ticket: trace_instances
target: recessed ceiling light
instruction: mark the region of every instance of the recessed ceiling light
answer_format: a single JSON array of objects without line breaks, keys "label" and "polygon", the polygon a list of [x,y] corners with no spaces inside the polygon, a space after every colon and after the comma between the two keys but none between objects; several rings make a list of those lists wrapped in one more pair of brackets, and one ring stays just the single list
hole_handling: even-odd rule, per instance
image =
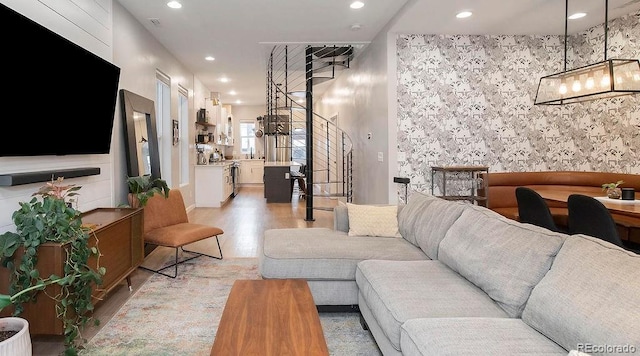
[{"label": "recessed ceiling light", "polygon": [[466,18],[472,16],[472,12],[468,11],[462,11],[456,15],[456,17],[461,19],[462,18]]},{"label": "recessed ceiling light", "polygon": [[579,13],[575,13],[569,16],[568,19],[572,20],[581,18],[586,16],[586,13],[577,12]]},{"label": "recessed ceiling light", "polygon": [[350,8],[354,9],[358,9],[362,8],[365,4],[361,1],[354,1],[354,2],[350,4]]},{"label": "recessed ceiling light", "polygon": [[352,25],[351,24],[350,29],[353,31],[357,31],[361,29],[362,27],[362,25],[358,23],[356,23]]},{"label": "recessed ceiling light", "polygon": [[180,2],[176,1],[171,1],[167,3],[167,6],[174,9],[178,9],[182,7],[182,4]]},{"label": "recessed ceiling light", "polygon": [[229,92],[229,94],[234,96],[235,95],[237,94],[236,91],[233,90]]},{"label": "recessed ceiling light", "polygon": [[223,77],[219,79],[219,81],[225,83],[229,82],[229,79],[225,77]]},{"label": "recessed ceiling light", "polygon": [[240,100],[236,100],[235,104],[236,102],[236,104],[240,104],[243,102]]},{"label": "recessed ceiling light", "polygon": [[215,58],[211,56],[207,56],[206,55],[205,60],[210,61],[214,61],[215,59]]}]

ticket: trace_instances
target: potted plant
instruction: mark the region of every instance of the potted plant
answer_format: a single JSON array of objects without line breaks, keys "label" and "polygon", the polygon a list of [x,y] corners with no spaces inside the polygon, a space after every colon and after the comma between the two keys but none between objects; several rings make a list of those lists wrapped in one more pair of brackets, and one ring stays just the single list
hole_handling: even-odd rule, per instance
[{"label": "potted plant", "polygon": [[[5,317],[0,319],[0,356],[31,356],[32,350],[29,328],[29,324],[27,320],[19,317]],[[5,307],[10,306],[23,295],[29,293],[36,291],[43,290],[47,285],[60,282],[62,278],[53,276],[19,292],[13,295],[4,294],[0,294],[0,311]],[[13,238],[8,238],[0,247],[0,254],[3,258],[12,256],[18,245],[18,240]]]},{"label": "potted plant", "polygon": [[32,356],[32,349],[28,321],[25,319],[17,317],[5,317],[0,319],[0,355],[5,356]]},{"label": "potted plant", "polygon": [[620,199],[621,195],[621,190],[618,186],[624,183],[624,181],[620,180],[614,183],[608,183],[602,184],[602,190],[606,192],[608,198],[615,199]]},{"label": "potted plant", "polygon": [[[9,231],[0,235],[0,256],[2,264],[9,272],[9,283],[8,294],[0,295],[0,307],[14,305],[13,316],[19,316],[24,310],[24,304],[35,300],[36,296],[49,296],[55,300],[56,315],[61,319],[64,331],[65,355],[77,355],[77,348],[83,339],[77,339],[81,334],[81,329],[92,319],[93,303],[92,293],[94,287],[101,284],[106,270],[99,266],[99,252],[97,242],[93,246],[89,243],[90,229],[82,225],[81,213],[72,207],[73,198],[81,187],[73,185],[61,185],[63,177],[42,187],[29,202],[21,202],[18,210],[14,211],[12,218],[16,228],[15,232]],[[39,246],[48,242],[60,244],[66,253],[63,269],[64,275],[41,276],[37,267]],[[59,293],[52,293],[42,290],[53,284],[57,285]],[[96,264],[93,269],[89,264],[89,258],[95,258]]]},{"label": "potted plant", "polygon": [[127,177],[127,183],[129,190],[129,196],[128,198],[130,207],[144,207],[146,204],[149,198],[156,194],[163,194],[165,198],[168,198],[170,189],[165,181],[159,178],[154,178],[150,175],[142,175],[144,176]]}]

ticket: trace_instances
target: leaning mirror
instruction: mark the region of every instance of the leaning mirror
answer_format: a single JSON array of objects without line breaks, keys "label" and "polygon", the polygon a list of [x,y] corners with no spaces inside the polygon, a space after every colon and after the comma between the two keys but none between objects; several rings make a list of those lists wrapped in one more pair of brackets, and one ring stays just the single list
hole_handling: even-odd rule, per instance
[{"label": "leaning mirror", "polygon": [[120,95],[122,110],[122,116],[125,122],[124,126],[125,134],[125,148],[127,156],[127,169],[129,177],[145,175],[150,175],[155,178],[161,178],[160,169],[160,164],[155,120],[155,106],[153,101],[121,88]]}]

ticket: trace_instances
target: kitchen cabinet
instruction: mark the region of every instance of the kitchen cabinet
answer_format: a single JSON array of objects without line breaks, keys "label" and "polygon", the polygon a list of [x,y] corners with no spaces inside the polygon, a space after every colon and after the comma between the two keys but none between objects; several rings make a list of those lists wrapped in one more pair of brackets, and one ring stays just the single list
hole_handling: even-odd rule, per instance
[{"label": "kitchen cabinet", "polygon": [[263,184],[264,167],[264,163],[262,159],[258,160],[240,160],[240,173],[239,180],[240,184]]},{"label": "kitchen cabinet", "polygon": [[229,199],[233,192],[233,184],[231,174],[231,162],[224,162],[206,165],[195,165],[195,201],[196,207],[220,207]]}]

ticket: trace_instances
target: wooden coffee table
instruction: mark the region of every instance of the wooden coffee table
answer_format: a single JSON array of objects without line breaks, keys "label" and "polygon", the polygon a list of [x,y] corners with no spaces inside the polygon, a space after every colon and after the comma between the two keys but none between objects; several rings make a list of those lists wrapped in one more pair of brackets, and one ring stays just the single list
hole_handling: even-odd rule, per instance
[{"label": "wooden coffee table", "polygon": [[239,355],[283,356],[288,355],[329,355],[317,310],[307,282],[300,279],[287,279],[283,280],[238,280],[234,282],[223,312],[210,355],[226,356]]}]

